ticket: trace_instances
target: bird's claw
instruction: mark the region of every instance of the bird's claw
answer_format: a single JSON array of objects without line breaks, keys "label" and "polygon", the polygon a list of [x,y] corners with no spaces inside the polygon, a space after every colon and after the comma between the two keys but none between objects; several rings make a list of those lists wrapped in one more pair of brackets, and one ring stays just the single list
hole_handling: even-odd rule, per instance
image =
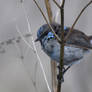
[{"label": "bird's claw", "polygon": [[64,75],[71,66],[66,67],[68,68],[63,67],[62,71],[60,70],[60,66],[57,66],[60,72],[62,72],[62,79],[59,75],[58,73],[57,77],[58,81],[62,83],[63,81],[64,83]]},{"label": "bird's claw", "polygon": [[64,78],[63,75],[61,79],[58,73],[57,78],[57,80],[62,83],[64,82]]}]

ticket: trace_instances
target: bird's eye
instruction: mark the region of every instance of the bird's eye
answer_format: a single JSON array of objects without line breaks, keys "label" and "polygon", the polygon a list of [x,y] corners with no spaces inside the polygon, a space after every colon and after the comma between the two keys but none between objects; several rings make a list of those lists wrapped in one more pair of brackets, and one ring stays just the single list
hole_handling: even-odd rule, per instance
[{"label": "bird's eye", "polygon": [[47,40],[53,39],[54,38],[54,34],[51,32],[49,32],[47,36]]},{"label": "bird's eye", "polygon": [[48,36],[48,40],[52,39],[53,37],[54,39],[54,34],[51,32],[49,32],[47,36]]},{"label": "bird's eye", "polygon": [[46,39],[49,41],[50,39],[51,38]]},{"label": "bird's eye", "polygon": [[48,40],[53,39],[53,37],[48,37],[47,40],[50,41]]}]

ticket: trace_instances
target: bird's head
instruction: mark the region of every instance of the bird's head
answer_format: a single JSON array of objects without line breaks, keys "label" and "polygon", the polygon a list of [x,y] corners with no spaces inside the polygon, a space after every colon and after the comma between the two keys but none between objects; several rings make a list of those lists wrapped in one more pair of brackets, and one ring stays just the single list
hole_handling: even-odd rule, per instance
[{"label": "bird's head", "polygon": [[40,41],[46,36],[47,36],[48,40],[50,38],[54,38],[54,35],[51,31],[51,30],[47,24],[45,24],[39,28],[37,32],[37,40],[36,38],[35,42]]},{"label": "bird's head", "polygon": [[[55,38],[53,33],[49,27],[48,24],[45,24],[43,25],[38,29],[37,34],[37,40],[36,38],[35,42],[40,41],[41,41],[46,35],[48,40],[49,39]],[[56,34],[59,36],[61,35],[61,26],[60,25],[56,23],[52,23],[51,25]],[[64,27],[64,30],[68,30],[67,29],[67,27]],[[66,33],[68,31],[64,32]]]}]

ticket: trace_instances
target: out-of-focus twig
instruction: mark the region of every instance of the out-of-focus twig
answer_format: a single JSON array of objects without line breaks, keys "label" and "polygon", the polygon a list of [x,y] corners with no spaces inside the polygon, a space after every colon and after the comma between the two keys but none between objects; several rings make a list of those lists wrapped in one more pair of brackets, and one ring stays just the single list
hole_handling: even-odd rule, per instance
[{"label": "out-of-focus twig", "polygon": [[47,10],[48,16],[50,23],[52,23],[52,17],[53,17],[51,8],[50,1],[49,0],[45,0],[45,5]]},{"label": "out-of-focus twig", "polygon": [[[57,68],[56,64],[57,63],[52,60],[51,61],[51,67],[52,79],[52,91],[55,92],[57,91],[57,84],[56,77],[57,79],[56,75],[57,77],[57,71],[56,67]],[[45,0],[45,5],[46,7],[49,20],[50,24],[51,23],[54,21],[53,18],[52,11],[50,3],[50,0]]]},{"label": "out-of-focus twig", "polygon": [[92,2],[92,0],[88,3],[88,4],[84,6],[84,7],[81,11],[76,19],[73,24],[72,27],[71,27],[69,32],[65,38],[64,41],[66,41],[72,32],[75,25],[79,19],[82,14],[85,10]]},{"label": "out-of-focus twig", "polygon": [[50,28],[52,32],[53,32],[55,37],[60,44],[61,42],[61,40],[60,39],[55,32],[52,27],[49,23],[45,15],[40,7],[36,1],[37,0],[33,0],[40,11],[44,19]]},{"label": "out-of-focus twig", "polygon": [[[42,66],[42,62],[38,54],[34,40],[33,36],[31,36],[31,38],[34,50],[40,65],[42,72],[42,73],[44,77],[44,79],[45,81],[49,92],[51,92],[51,90],[48,82],[47,79],[44,69],[43,64]],[[31,27],[29,21],[29,16],[27,14],[23,4],[22,3],[22,7],[24,11],[26,20],[27,20],[28,30],[30,34],[32,34],[31,29]],[[28,43],[27,42],[24,38],[23,37],[17,25],[16,26],[17,32],[19,33],[23,40],[25,40],[24,42],[29,46],[31,45]]]},{"label": "out-of-focus twig", "polygon": [[[37,56],[37,58],[40,64],[44,77],[45,81],[46,81],[47,87],[49,91],[50,92],[51,92],[51,90],[48,83],[45,72],[43,66],[41,62],[42,62],[38,54],[34,41],[34,38],[33,41],[34,50]],[[26,44],[28,46],[31,48],[30,45],[25,39],[21,33],[17,25],[16,26],[17,31],[23,40]]]}]

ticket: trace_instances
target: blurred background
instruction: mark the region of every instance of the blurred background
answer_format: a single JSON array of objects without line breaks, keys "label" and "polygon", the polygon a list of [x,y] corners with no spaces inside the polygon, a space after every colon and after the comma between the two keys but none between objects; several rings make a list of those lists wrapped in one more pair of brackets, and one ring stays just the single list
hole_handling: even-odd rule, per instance
[{"label": "blurred background", "polygon": [[[30,21],[32,35],[34,39],[33,40],[37,39],[36,38],[36,33],[38,29],[42,24],[46,23],[38,9],[34,3],[33,0],[24,0],[22,4],[19,0],[0,0],[0,92],[48,92],[48,90],[44,79],[43,74],[36,55],[32,49],[28,47],[25,43],[20,37],[18,30],[24,35],[28,33],[29,34],[27,21],[25,15],[25,10],[26,12],[26,13],[29,18],[29,23]],[[82,61],[78,64],[74,65],[65,75],[65,81],[62,86],[62,92],[92,92],[92,50],[88,55],[86,55]],[[81,10],[89,1],[90,0],[66,0],[65,5],[65,25],[70,27],[73,23],[75,19]],[[92,35],[92,5],[90,5],[82,15],[75,27],[75,28],[80,30],[84,32],[84,33],[88,35]],[[42,51],[39,43],[36,43],[37,50],[43,64],[47,79],[51,89],[51,77],[50,58]],[[38,3],[44,12],[47,17],[44,1],[44,0],[37,0]],[[55,4],[51,1],[51,3],[53,14],[55,17],[58,10],[58,9]],[[30,43],[33,48],[31,37],[32,36],[29,37],[25,36],[25,40]],[[58,17],[56,21],[60,24],[60,18]]]}]

